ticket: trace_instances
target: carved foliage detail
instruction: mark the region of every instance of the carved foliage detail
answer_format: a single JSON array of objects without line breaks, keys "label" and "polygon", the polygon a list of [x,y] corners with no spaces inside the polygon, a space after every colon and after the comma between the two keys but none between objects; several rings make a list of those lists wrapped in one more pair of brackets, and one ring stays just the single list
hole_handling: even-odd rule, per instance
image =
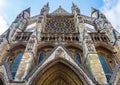
[{"label": "carved foliage detail", "polygon": [[93,42],[89,36],[87,36],[89,35],[85,36],[86,44],[87,47],[89,52],[95,52],[95,48],[94,47]]}]

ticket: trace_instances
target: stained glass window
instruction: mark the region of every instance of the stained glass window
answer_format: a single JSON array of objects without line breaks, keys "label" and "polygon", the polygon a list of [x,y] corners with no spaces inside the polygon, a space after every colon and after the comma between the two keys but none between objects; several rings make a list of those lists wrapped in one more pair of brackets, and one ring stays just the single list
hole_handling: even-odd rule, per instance
[{"label": "stained glass window", "polygon": [[103,55],[99,55],[99,58],[101,63],[106,76],[108,83],[109,81],[111,76],[109,75],[110,73],[110,69],[106,61],[106,60]]},{"label": "stained glass window", "polygon": [[41,63],[44,57],[44,53],[40,53],[38,64]]},{"label": "stained glass window", "polygon": [[77,63],[81,64],[81,59],[79,54],[78,54],[75,56],[76,58]]},{"label": "stained glass window", "polygon": [[14,79],[19,65],[22,57],[22,54],[21,53],[17,55],[11,67],[11,71],[13,79]]}]

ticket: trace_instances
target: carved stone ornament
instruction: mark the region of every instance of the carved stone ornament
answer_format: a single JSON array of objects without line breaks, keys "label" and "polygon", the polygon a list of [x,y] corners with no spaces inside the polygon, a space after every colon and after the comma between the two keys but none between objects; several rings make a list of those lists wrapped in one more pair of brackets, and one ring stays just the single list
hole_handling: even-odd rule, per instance
[{"label": "carved stone ornament", "polygon": [[64,51],[63,50],[59,48],[60,49],[56,50],[56,52],[55,56],[58,57],[63,57],[64,55]]},{"label": "carved stone ornament", "polygon": [[86,44],[89,52],[94,52],[95,51],[92,40],[91,40],[89,36],[87,36],[89,35],[85,36],[86,40]]}]

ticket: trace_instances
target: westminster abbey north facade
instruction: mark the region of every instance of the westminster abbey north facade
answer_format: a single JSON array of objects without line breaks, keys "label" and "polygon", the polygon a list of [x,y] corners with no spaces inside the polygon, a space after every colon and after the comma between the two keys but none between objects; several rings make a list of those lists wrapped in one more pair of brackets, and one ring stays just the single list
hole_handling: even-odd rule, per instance
[{"label": "westminster abbey north facade", "polygon": [[71,8],[72,12],[70,14],[60,6],[53,12],[49,14],[49,4],[44,5],[39,14],[35,16],[30,16],[30,8],[24,10],[19,14],[11,25],[0,37],[0,85],[120,85],[120,33],[115,30],[104,14],[95,8],[91,8],[91,15],[87,16],[80,13],[78,6],[73,3]]}]

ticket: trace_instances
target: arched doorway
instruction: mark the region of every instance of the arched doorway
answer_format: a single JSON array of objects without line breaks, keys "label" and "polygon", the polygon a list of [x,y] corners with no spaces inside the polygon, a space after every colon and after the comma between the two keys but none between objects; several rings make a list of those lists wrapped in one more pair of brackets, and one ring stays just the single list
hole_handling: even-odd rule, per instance
[{"label": "arched doorway", "polygon": [[56,64],[47,70],[36,83],[35,85],[83,85],[82,81],[81,81],[75,73],[69,68],[65,65],[61,63],[58,63]]},{"label": "arched doorway", "polygon": [[73,64],[63,59],[59,58],[58,58],[54,60],[41,67],[41,69],[40,69],[35,72],[34,73],[34,74],[29,81],[30,81],[29,84],[30,85],[91,85],[90,81],[92,82],[90,79],[85,76],[85,72],[84,74],[83,71],[78,70]]}]

